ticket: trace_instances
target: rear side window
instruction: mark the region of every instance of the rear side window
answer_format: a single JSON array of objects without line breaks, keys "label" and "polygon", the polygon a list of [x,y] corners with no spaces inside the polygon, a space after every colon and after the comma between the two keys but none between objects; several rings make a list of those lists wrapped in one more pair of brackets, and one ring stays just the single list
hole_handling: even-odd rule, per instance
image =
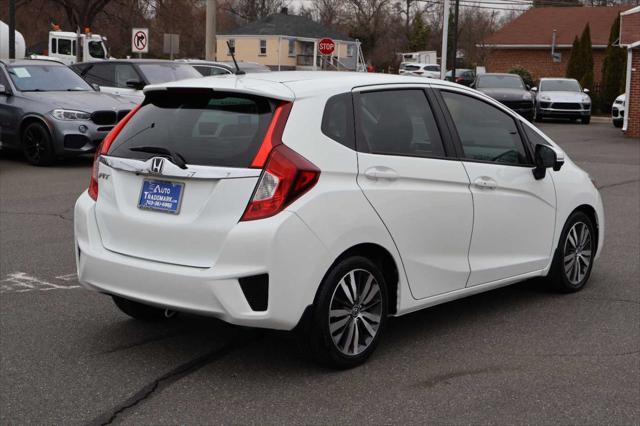
[{"label": "rear side window", "polygon": [[145,161],[158,154],[131,151],[135,147],[157,147],[167,149],[182,155],[188,164],[227,167],[249,167],[260,146],[270,122],[275,104],[267,98],[227,93],[188,94],[167,92],[149,93],[141,108],[117,137],[107,155],[137,159]]},{"label": "rear side window", "polygon": [[495,163],[517,165],[527,165],[529,162],[514,119],[503,111],[478,99],[461,94],[443,91],[442,95],[456,128],[464,153],[464,157],[468,159]]},{"label": "rear side window", "polygon": [[115,86],[115,65],[111,63],[106,62],[102,63],[92,65],[91,64],[89,68],[82,71],[81,75],[87,82],[101,86]]},{"label": "rear side window", "polygon": [[401,155],[427,157],[444,157],[445,153],[438,129],[424,91],[417,89],[411,90],[391,90],[361,93],[358,98],[358,117],[363,147],[358,146],[358,150],[368,150],[375,154]]},{"label": "rear side window", "polygon": [[351,149],[355,149],[354,132],[353,115],[352,98],[351,93],[344,93],[332,97],[327,101],[323,115],[321,127],[322,133],[334,140]]}]

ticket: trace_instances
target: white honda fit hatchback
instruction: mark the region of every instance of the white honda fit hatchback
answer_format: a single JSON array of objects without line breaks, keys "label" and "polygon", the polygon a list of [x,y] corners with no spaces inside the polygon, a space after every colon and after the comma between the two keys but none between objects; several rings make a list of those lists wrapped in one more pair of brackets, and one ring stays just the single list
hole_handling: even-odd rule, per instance
[{"label": "white honda fit hatchback", "polygon": [[145,101],[110,133],[97,153],[89,189],[79,197],[74,211],[78,279],[86,287],[112,296],[118,308],[136,319],[164,319],[177,310],[213,316],[234,324],[284,330],[300,330],[316,360],[341,368],[361,364],[375,349],[388,318],[533,277],[544,276],[562,292],[578,291],[585,285],[603,242],[604,220],[600,195],[587,174],[570,161],[556,144],[511,110],[479,92],[449,82],[379,74],[285,72],[246,76],[220,76],[147,87]]}]

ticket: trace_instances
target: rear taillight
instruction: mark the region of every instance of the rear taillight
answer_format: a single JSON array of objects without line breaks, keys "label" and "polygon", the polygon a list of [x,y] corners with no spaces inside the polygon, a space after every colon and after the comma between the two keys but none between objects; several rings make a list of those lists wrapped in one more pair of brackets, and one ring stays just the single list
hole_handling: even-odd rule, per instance
[{"label": "rear taillight", "polygon": [[285,145],[279,144],[271,151],[254,193],[240,221],[246,221],[267,218],[276,214],[312,188],[316,183],[320,175],[320,170],[306,159]]},{"label": "rear taillight", "polygon": [[287,120],[293,104],[289,102],[283,102],[276,109],[261,146],[252,162],[251,167],[261,167],[263,171],[249,203],[240,221],[257,220],[275,215],[314,186],[320,176],[320,170],[314,165],[302,156],[283,144],[282,137]]},{"label": "rear taillight", "polygon": [[98,196],[98,178],[99,160],[100,156],[107,153],[111,145],[122,129],[134,114],[139,110],[141,105],[138,105],[130,111],[106,136],[96,149],[93,164],[92,173],[88,190],[88,193],[92,199],[97,200]]}]

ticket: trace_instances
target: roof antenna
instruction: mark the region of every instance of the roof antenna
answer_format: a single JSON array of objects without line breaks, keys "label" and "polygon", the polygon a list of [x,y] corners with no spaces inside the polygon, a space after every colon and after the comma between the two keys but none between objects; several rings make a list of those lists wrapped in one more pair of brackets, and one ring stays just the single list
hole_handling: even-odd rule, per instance
[{"label": "roof antenna", "polygon": [[246,73],[240,69],[236,60],[235,55],[235,49],[231,47],[231,43],[228,39],[226,42],[227,45],[232,58],[236,69],[236,75],[243,75]]}]

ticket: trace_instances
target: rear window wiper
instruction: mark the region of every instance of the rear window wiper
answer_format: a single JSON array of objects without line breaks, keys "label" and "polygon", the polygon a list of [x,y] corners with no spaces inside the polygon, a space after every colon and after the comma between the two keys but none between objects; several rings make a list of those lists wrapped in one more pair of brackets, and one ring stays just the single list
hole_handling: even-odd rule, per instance
[{"label": "rear window wiper", "polygon": [[172,163],[182,169],[187,169],[186,161],[184,157],[179,153],[175,151],[163,147],[151,146],[138,146],[136,147],[129,148],[129,150],[137,152],[142,152],[155,154],[159,154],[168,157]]}]

